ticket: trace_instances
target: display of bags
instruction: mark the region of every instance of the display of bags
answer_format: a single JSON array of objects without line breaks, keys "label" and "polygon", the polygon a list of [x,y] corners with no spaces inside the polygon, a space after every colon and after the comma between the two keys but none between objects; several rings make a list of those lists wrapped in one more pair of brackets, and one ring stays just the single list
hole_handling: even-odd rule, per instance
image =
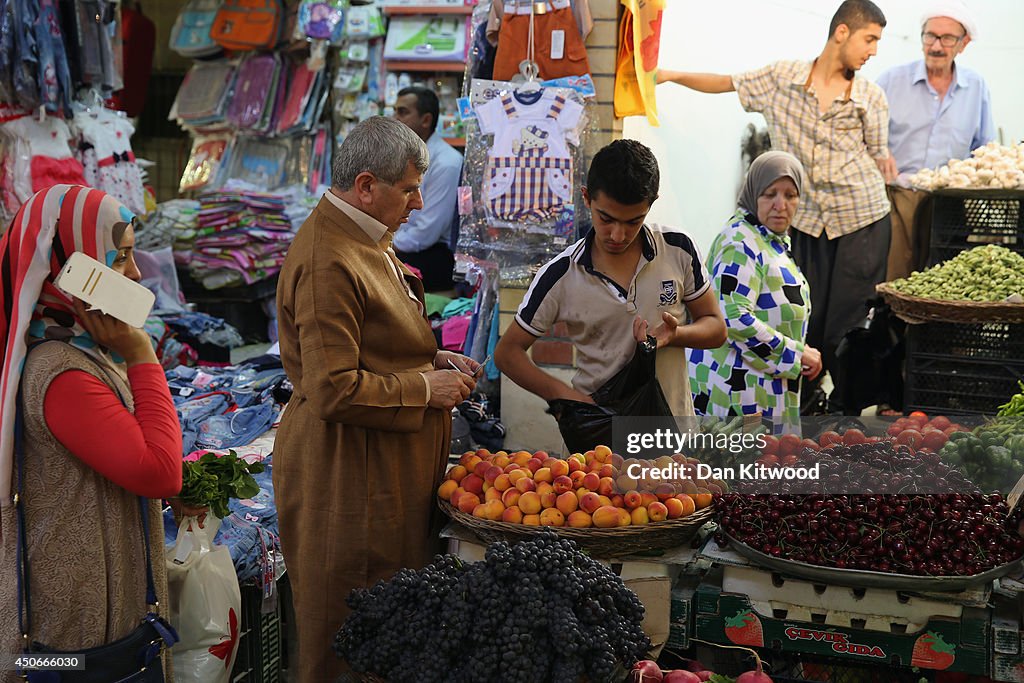
[{"label": "display of bags", "polygon": [[210,544],[220,526],[220,520],[208,514],[205,521],[205,528],[200,528],[197,518],[186,516],[180,524],[175,545],[166,552],[170,620],[179,633],[180,641],[172,651],[175,678],[178,683],[228,683],[238,647],[241,595],[235,570],[228,547]]},{"label": "display of bags", "polygon": [[233,50],[273,49],[276,45],[280,36],[283,12],[280,0],[224,0],[214,20],[211,32],[212,39],[222,47]]},{"label": "display of bags", "polygon": [[221,51],[221,47],[211,38],[211,30],[216,15],[221,6],[221,0],[190,0],[178,16],[171,30],[170,49],[185,57],[197,58],[215,55]]},{"label": "display of bags", "polygon": [[180,88],[172,111],[175,116],[185,122],[194,125],[211,123],[222,119],[225,99],[235,74],[235,68],[228,61],[200,62],[195,64],[186,76]]},{"label": "display of bags", "polygon": [[229,122],[239,128],[254,128],[260,123],[263,116],[272,113],[275,92],[272,86],[277,85],[277,76],[280,69],[280,62],[275,54],[258,54],[250,57],[244,61],[238,69],[233,96],[227,110],[226,117]]}]

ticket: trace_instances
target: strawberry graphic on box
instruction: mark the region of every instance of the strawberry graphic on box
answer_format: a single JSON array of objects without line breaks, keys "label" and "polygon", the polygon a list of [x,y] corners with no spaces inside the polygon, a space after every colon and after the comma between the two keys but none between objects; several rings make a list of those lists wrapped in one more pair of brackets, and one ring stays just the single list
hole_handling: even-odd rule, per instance
[{"label": "strawberry graphic on box", "polygon": [[945,669],[952,665],[955,660],[955,646],[946,642],[941,635],[933,632],[927,632],[916,640],[912,653],[911,666],[940,670]]},{"label": "strawberry graphic on box", "polygon": [[724,630],[727,639],[735,644],[756,647],[764,647],[762,624],[758,618],[751,610],[746,611],[738,611],[736,615],[726,618]]}]

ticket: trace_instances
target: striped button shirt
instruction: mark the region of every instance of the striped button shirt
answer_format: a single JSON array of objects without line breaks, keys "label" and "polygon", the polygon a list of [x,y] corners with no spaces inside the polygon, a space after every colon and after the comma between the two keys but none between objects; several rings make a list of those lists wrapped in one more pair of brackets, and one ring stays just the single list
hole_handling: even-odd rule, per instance
[{"label": "striped button shirt", "polygon": [[888,156],[888,103],[881,87],[857,76],[843,95],[836,98],[825,113],[821,113],[811,80],[812,61],[778,61],[763,68],[731,76],[733,84],[746,111],[762,113],[766,119],[773,148],[794,154],[802,162],[810,180],[810,187],[802,197],[793,227],[816,238],[824,232],[830,240],[852,233],[884,217],[890,210],[883,178],[874,160]]}]

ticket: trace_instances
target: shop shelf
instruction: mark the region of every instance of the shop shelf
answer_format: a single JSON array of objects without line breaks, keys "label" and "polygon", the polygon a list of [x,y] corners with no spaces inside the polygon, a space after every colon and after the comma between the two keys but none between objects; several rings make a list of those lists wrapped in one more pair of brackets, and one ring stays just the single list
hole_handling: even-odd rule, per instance
[{"label": "shop shelf", "polygon": [[471,15],[475,6],[465,5],[431,6],[408,5],[390,5],[383,8],[385,16],[410,15]]},{"label": "shop shelf", "polygon": [[946,190],[934,192],[928,264],[932,265],[949,259],[966,249],[987,244],[998,244],[1024,255],[1024,191],[958,191]]},{"label": "shop shelf", "polygon": [[462,73],[465,69],[465,62],[423,61],[395,60],[385,60],[385,67],[387,71],[398,72],[404,71],[425,72],[443,72]]}]

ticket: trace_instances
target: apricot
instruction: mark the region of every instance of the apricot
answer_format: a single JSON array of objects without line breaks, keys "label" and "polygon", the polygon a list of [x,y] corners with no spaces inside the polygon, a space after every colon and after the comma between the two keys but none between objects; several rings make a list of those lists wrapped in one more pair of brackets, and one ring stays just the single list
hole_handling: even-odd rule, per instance
[{"label": "apricot", "polygon": [[521,467],[525,467],[528,461],[532,458],[532,454],[526,451],[517,451],[512,457],[512,461]]},{"label": "apricot", "polygon": [[570,472],[569,477],[573,484],[574,488],[578,488],[582,486],[582,482],[585,477],[585,473],[581,470],[578,470]]},{"label": "apricot", "polygon": [[697,486],[695,482],[689,479],[683,479],[680,483],[680,493],[689,494],[697,494]]},{"label": "apricot", "polygon": [[592,514],[593,525],[599,528],[611,528],[619,526],[620,519],[619,514],[619,509],[609,505],[598,507]]},{"label": "apricot", "polygon": [[609,462],[610,462],[613,467],[618,470],[621,470],[624,460],[619,454],[613,453]]},{"label": "apricot", "polygon": [[696,507],[693,498],[687,494],[679,494],[675,497],[683,504],[683,511],[680,517],[685,517],[695,512]]},{"label": "apricot", "polygon": [[451,494],[449,501],[454,507],[458,508],[458,500],[460,496],[466,493],[465,489],[460,486]]},{"label": "apricot", "polygon": [[493,458],[492,463],[496,466],[503,469],[508,465],[509,465],[511,461],[508,455],[498,455]]},{"label": "apricot", "polygon": [[536,484],[532,478],[525,476],[516,481],[515,486],[520,492],[531,492],[536,490]]},{"label": "apricot", "polygon": [[663,501],[662,501],[668,511],[668,519],[674,519],[682,517],[683,511],[684,510],[682,502],[674,496]]},{"label": "apricot", "polygon": [[484,474],[484,480],[489,483],[493,484],[498,477],[503,473],[503,469],[500,467],[494,465],[490,465]]},{"label": "apricot", "polygon": [[533,477],[535,481],[540,482],[549,482],[553,481],[554,477],[550,468],[546,467],[542,467],[535,471]]},{"label": "apricot", "polygon": [[578,471],[582,471],[584,464],[572,457],[567,461],[568,465],[570,474]]},{"label": "apricot", "polygon": [[527,514],[523,516],[522,524],[526,525],[533,526],[540,526],[540,514]]},{"label": "apricot", "polygon": [[498,490],[503,492],[508,489],[512,487],[512,483],[510,479],[508,474],[502,473],[494,481],[494,488]]},{"label": "apricot", "polygon": [[560,459],[552,459],[548,467],[551,471],[554,478],[561,476],[567,476],[570,471],[568,462]]},{"label": "apricot", "polygon": [[520,469],[518,465],[514,463],[510,463],[503,468],[503,472],[506,474],[510,474],[514,471],[516,471]]},{"label": "apricot", "polygon": [[664,503],[656,501],[650,504],[647,508],[649,518],[651,522],[664,521],[668,516],[668,509]]},{"label": "apricot", "polygon": [[555,507],[558,495],[552,490],[539,494],[541,502],[542,508],[546,509]]},{"label": "apricot", "polygon": [[598,494],[602,505],[612,506],[611,498],[608,496]]},{"label": "apricot", "polygon": [[480,477],[481,479],[485,479],[486,472],[493,466],[489,462],[485,460],[480,460],[473,469],[473,473]]},{"label": "apricot", "polygon": [[518,505],[524,514],[528,515],[535,514],[539,514],[542,508],[540,495],[535,492],[531,491],[529,492],[522,493],[518,501]]},{"label": "apricot", "polygon": [[500,521],[506,508],[499,499],[483,503],[485,518],[491,521]]},{"label": "apricot", "polygon": [[512,505],[514,506],[506,507],[502,514],[501,521],[508,523],[521,524],[524,516],[521,510],[518,506]]},{"label": "apricot", "polygon": [[693,499],[697,510],[703,509],[711,505],[713,500],[712,494],[706,489],[698,489],[697,493],[691,496]]},{"label": "apricot", "polygon": [[557,508],[553,508],[544,509],[540,515],[540,526],[564,526],[565,522],[565,516]]},{"label": "apricot", "polygon": [[489,460],[493,455],[488,449],[484,448],[478,448],[476,452],[477,456],[483,459]]},{"label": "apricot", "polygon": [[446,478],[456,482],[460,482],[468,474],[468,470],[462,465],[456,465],[447,471]]},{"label": "apricot", "polygon": [[486,519],[486,513],[487,507],[485,503],[480,503],[476,505],[472,511],[472,516],[477,517],[482,519]]},{"label": "apricot", "polygon": [[439,487],[436,494],[443,500],[450,501],[452,495],[459,487],[457,481],[449,479],[443,482]]},{"label": "apricot", "polygon": [[654,494],[647,492],[641,492],[641,504],[645,507],[649,506],[652,502],[657,502],[657,498]]},{"label": "apricot", "polygon": [[611,496],[615,493],[615,481],[610,477],[601,477],[599,483],[596,489],[600,495]]},{"label": "apricot", "polygon": [[480,498],[476,493],[467,492],[458,497],[458,507],[461,512],[471,514],[476,506],[481,504]]},{"label": "apricot", "polygon": [[517,483],[516,482],[525,477],[528,477],[529,473],[522,469],[517,467],[517,468],[512,470],[507,473],[510,481],[513,486]]},{"label": "apricot", "polygon": [[555,493],[560,494],[573,490],[574,486],[572,479],[568,475],[563,475],[555,478],[555,479],[552,483],[553,489]]},{"label": "apricot", "polygon": [[608,462],[608,461],[612,454],[611,449],[607,446],[603,445],[599,445],[594,448],[594,456],[597,461],[603,463]]},{"label": "apricot", "polygon": [[611,464],[606,463],[602,465],[598,471],[598,475],[603,478],[615,478],[618,474],[615,469]]},{"label": "apricot", "polygon": [[483,502],[495,501],[500,501],[503,493],[496,488],[492,487],[487,489],[484,494]]},{"label": "apricot", "polygon": [[627,526],[631,525],[632,516],[630,512],[624,508],[615,508],[618,510],[619,518],[619,522],[618,526]]},{"label": "apricot", "polygon": [[657,486],[654,492],[659,501],[663,502],[669,498],[674,497],[678,492],[674,484],[668,483],[662,483]]},{"label": "apricot", "polygon": [[602,505],[599,495],[593,492],[588,492],[581,497],[579,503],[579,508],[589,514],[595,513]]},{"label": "apricot", "polygon": [[578,509],[579,505],[579,501],[573,491],[567,491],[557,496],[555,507],[565,515],[567,516]]},{"label": "apricot", "polygon": [[590,514],[581,510],[577,510],[567,515],[567,525],[571,527],[580,528],[587,528],[592,526],[593,524],[592,518]]},{"label": "apricot", "polygon": [[503,504],[507,507],[517,506],[521,493],[518,489],[510,488],[503,492],[501,499]]},{"label": "apricot", "polygon": [[532,473],[536,473],[540,469],[542,468],[542,461],[534,457],[527,461],[526,466]]},{"label": "apricot", "polygon": [[612,496],[611,495],[610,499],[613,506],[620,508],[625,508],[623,496],[619,494],[616,494]]},{"label": "apricot", "polygon": [[632,525],[643,525],[649,523],[649,518],[647,509],[643,507],[637,507],[630,510],[631,522]]},{"label": "apricot", "polygon": [[635,491],[638,487],[638,481],[627,474],[620,474],[615,480],[616,489],[623,492]]},{"label": "apricot", "polygon": [[641,507],[642,503],[642,499],[641,494],[636,491],[628,491],[623,497],[624,504],[627,509],[633,510]]},{"label": "apricot", "polygon": [[600,478],[595,472],[589,472],[582,478],[582,486],[592,491],[596,491],[600,483]]},{"label": "apricot", "polygon": [[552,484],[548,482],[536,482],[536,492],[541,495],[546,493],[555,492]]}]

